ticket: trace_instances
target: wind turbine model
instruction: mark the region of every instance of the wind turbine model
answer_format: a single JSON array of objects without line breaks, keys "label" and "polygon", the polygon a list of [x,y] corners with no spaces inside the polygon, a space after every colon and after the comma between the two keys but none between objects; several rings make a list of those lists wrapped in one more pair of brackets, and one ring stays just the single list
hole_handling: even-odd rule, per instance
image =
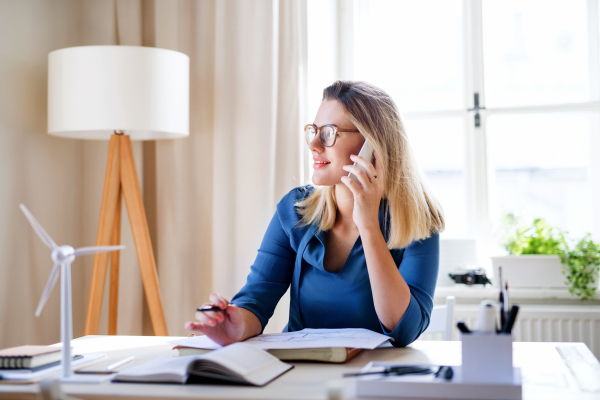
[{"label": "wind turbine model", "polygon": [[45,245],[52,249],[51,257],[54,264],[36,311],[36,317],[39,317],[52,290],[57,281],[59,272],[57,267],[61,266],[61,318],[62,364],[62,379],[65,380],[72,377],[71,357],[72,321],[71,275],[71,264],[74,260],[76,256],[92,254],[102,252],[109,252],[125,249],[124,245],[112,246],[84,247],[76,249],[68,245],[58,246],[56,244],[24,205],[20,204],[21,209],[29,221],[35,231]]}]

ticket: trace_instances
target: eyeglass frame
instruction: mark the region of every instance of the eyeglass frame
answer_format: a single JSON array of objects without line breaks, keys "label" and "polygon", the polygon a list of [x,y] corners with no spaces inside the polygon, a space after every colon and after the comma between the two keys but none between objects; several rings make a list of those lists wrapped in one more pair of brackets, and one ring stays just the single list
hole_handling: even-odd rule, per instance
[{"label": "eyeglass frame", "polygon": [[[359,130],[347,129],[337,127],[335,124],[328,124],[318,127],[313,124],[308,124],[304,126],[305,138],[306,141],[309,146],[313,142],[309,142],[306,133],[307,127],[311,126],[315,129],[316,133],[315,138],[318,136],[320,138],[321,144],[325,147],[332,147],[335,143],[337,139],[337,132],[360,132]],[[330,127],[334,129],[335,136],[332,144],[328,146],[324,143],[321,134],[320,136],[321,129],[326,127]],[[314,137],[313,140],[314,142]]]}]

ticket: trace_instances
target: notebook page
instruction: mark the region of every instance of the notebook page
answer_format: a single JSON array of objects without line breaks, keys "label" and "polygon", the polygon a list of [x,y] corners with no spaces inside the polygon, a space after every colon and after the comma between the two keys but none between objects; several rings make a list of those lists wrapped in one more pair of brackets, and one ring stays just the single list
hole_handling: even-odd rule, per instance
[{"label": "notebook page", "polygon": [[235,343],[222,348],[215,352],[207,353],[196,357],[199,359],[211,360],[218,363],[242,376],[247,376],[260,369],[265,367],[274,362],[281,363],[278,359],[265,351],[245,343]]},{"label": "notebook page", "polygon": [[175,340],[168,342],[175,345],[203,349],[215,350],[224,347],[211,340],[208,336],[204,335],[197,335],[199,336],[194,336],[182,339]]},{"label": "notebook page", "polygon": [[185,356],[179,357],[167,356],[163,356],[148,362],[128,369],[117,374],[115,379],[119,381],[143,381],[172,382],[185,383],[188,377],[187,370],[188,364],[199,357],[197,356]]}]

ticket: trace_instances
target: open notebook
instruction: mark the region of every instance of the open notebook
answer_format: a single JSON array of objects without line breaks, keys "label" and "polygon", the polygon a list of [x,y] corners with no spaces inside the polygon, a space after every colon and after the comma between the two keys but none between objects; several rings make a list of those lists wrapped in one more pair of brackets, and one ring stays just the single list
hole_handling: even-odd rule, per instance
[{"label": "open notebook", "polygon": [[116,375],[115,381],[126,382],[151,382],[188,383],[212,381],[221,381],[258,386],[262,386],[294,367],[280,361],[279,359],[256,347],[245,343],[236,343],[205,354],[181,357],[164,356],[144,364],[126,370]]}]

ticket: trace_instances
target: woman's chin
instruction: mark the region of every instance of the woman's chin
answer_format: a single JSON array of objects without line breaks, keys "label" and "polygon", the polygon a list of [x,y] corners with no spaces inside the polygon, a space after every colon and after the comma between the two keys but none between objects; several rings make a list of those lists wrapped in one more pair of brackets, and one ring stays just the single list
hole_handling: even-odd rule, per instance
[{"label": "woman's chin", "polygon": [[327,177],[319,175],[318,173],[314,173],[312,177],[312,183],[317,186],[332,186],[342,182],[340,178],[336,179],[331,179],[331,177]]}]

